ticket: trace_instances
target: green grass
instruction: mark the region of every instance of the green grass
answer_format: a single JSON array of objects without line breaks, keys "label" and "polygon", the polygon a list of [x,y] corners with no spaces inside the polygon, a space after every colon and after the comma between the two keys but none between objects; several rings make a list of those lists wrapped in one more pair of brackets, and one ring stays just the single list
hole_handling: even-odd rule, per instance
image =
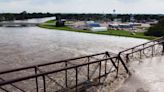
[{"label": "green grass", "polygon": [[51,25],[42,24],[38,26],[42,28],[53,29],[61,30],[70,31],[78,32],[89,33],[95,34],[110,35],[119,36],[128,37],[139,38],[151,40],[155,39],[158,37],[149,36],[145,36],[143,32],[137,32],[134,34],[133,34],[130,32],[122,30],[111,30],[100,32],[93,32],[89,30],[79,30],[68,27],[67,26],[63,27],[56,27],[52,25]]},{"label": "green grass", "polygon": [[49,20],[49,21],[44,22],[46,23],[55,23],[57,21],[53,20]]},{"label": "green grass", "polygon": [[99,34],[110,35],[121,36],[128,37],[139,38],[151,40],[156,39],[156,37],[149,36],[145,36],[143,32],[137,32],[134,34],[133,34],[130,32],[122,30],[107,30],[109,31],[100,32],[96,32],[94,33]]},{"label": "green grass", "polygon": [[91,31],[87,30],[79,30],[73,29],[67,26],[61,27],[56,27],[52,25],[41,24],[38,26],[42,28],[53,29],[60,30],[71,31],[80,32],[91,33]]}]

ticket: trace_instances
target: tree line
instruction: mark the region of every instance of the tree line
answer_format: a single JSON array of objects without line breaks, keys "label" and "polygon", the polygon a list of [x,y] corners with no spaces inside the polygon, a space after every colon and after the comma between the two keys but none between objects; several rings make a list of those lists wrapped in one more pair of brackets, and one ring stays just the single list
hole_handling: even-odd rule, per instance
[{"label": "tree line", "polygon": [[82,21],[86,20],[90,20],[105,21],[113,21],[115,19],[119,19],[123,22],[130,22],[128,21],[141,22],[148,21],[157,20],[161,19],[162,16],[164,16],[164,15],[159,15],[147,14],[133,14],[135,15],[129,14],[55,14],[55,17],[56,15],[58,19],[62,19],[73,20],[84,20]]},{"label": "tree line", "polygon": [[150,36],[154,36],[159,37],[164,36],[164,18],[161,18],[157,24],[149,28],[147,32],[145,32],[145,35]]},{"label": "tree line", "polygon": [[[49,17],[56,16],[57,19],[62,19],[73,20],[77,21],[76,20],[88,21],[89,20],[106,21],[112,21],[117,18],[117,19],[121,19],[122,22],[127,22],[132,21],[139,22],[150,21],[154,19],[154,20],[158,20],[164,15],[160,15],[144,14],[134,14],[136,15],[128,14],[95,14],[97,13],[93,14],[74,14],[58,13],[28,13],[25,11],[24,11],[20,13],[0,13],[0,21],[17,20],[29,19],[34,18],[38,18]],[[133,21],[132,19],[133,17]]]}]

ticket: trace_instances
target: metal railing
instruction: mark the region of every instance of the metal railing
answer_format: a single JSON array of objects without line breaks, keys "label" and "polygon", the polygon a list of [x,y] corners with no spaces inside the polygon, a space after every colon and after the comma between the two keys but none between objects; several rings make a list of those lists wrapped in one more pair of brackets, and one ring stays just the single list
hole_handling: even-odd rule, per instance
[{"label": "metal railing", "polygon": [[120,52],[119,53],[119,54],[126,62],[127,63],[131,61],[137,61],[135,60],[140,61],[142,59],[150,57],[153,57],[158,55],[162,55],[164,51],[164,37],[163,37],[147,42],[133,47]]},{"label": "metal railing", "polygon": [[113,78],[117,78],[122,75],[120,74],[122,73],[126,74],[130,74],[130,73],[127,67],[127,63],[130,61],[134,61],[134,57],[136,59],[142,59],[144,55],[145,57],[152,56],[150,57],[155,56],[163,53],[164,49],[164,43],[163,38],[159,38],[159,39],[148,42],[131,48],[123,51],[118,54],[119,55],[109,53],[109,52],[102,53],[90,55],[82,57],[75,58],[47,63],[30,66],[26,67],[9,70],[0,72],[0,89],[5,92],[10,92],[14,91],[23,92],[54,92],[66,92],[73,91],[77,92],[81,91],[81,92],[94,86],[103,85],[106,81],[113,80]]},{"label": "metal railing", "polygon": [[[52,84],[55,83],[55,88],[53,91],[65,90],[65,91],[69,89],[70,90],[74,90],[76,87],[76,91],[78,90],[81,85],[84,90],[84,84],[88,83],[94,85],[101,84],[102,78],[103,77],[105,78],[108,74],[112,73],[113,75],[114,71],[116,74],[114,74],[116,78],[118,76],[119,68],[119,62],[123,63],[123,61],[116,55],[110,56],[112,55],[107,52],[103,53],[102,53],[91,55],[70,59],[59,61],[48,63],[31,66],[27,67],[19,68],[11,70],[5,71],[0,72],[0,76],[2,76],[2,78],[5,78],[5,76],[9,76],[10,72],[11,74],[11,76],[20,76],[17,74],[21,74],[21,77],[17,77],[12,79],[11,78],[7,79],[2,79],[4,80],[0,82],[0,89],[7,92],[11,92],[8,90],[18,90],[22,92],[26,92],[24,87],[22,88],[21,86],[25,83],[19,83],[22,81],[33,79],[32,81],[35,81],[35,84],[30,82],[29,81],[30,85],[28,89],[29,92],[29,89],[37,92],[42,91],[46,92],[47,89],[48,91],[46,84],[47,83],[46,79],[49,79],[50,81],[50,85],[54,85]],[[43,89],[38,87],[41,85],[40,84],[39,81],[43,81]],[[56,78],[54,77],[59,76],[60,74],[60,78]],[[34,74],[29,75],[29,73],[31,73],[33,72]],[[126,67],[126,72],[128,72],[128,70]],[[98,80],[100,82],[96,83],[98,82],[94,82]],[[17,73],[15,75],[12,73]],[[42,79],[38,79],[41,77],[42,77]],[[70,83],[73,81],[74,81],[72,84]],[[32,86],[33,88],[31,89],[30,87]],[[27,75],[28,76],[23,76],[23,75]],[[13,87],[8,87],[8,86],[12,86]],[[52,66],[53,65],[54,65],[56,66]],[[77,77],[79,76],[80,78]],[[71,79],[74,78],[76,79]],[[53,73],[53,77],[52,75]]]}]

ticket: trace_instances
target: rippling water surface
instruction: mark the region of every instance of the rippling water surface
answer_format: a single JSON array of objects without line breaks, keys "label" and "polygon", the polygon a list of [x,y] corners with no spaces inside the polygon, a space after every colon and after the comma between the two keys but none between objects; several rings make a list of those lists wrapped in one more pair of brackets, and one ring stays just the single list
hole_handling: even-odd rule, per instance
[{"label": "rippling water surface", "polygon": [[[39,63],[48,62],[75,57],[80,56],[97,53],[101,52],[108,51],[115,53],[117,53],[122,50],[142,43],[147,41],[147,40],[132,38],[109,36],[93,34],[81,33],[64,31],[45,29],[37,27],[0,27],[0,70],[4,70],[9,68],[13,68],[25,66]],[[38,20],[40,19],[36,20],[34,21],[40,21]]]}]

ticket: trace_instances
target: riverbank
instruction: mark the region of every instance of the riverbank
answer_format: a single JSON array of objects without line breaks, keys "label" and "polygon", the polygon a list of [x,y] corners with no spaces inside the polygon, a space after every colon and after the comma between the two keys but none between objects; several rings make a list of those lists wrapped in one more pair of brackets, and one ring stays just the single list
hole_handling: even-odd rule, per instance
[{"label": "riverbank", "polygon": [[110,35],[119,36],[128,37],[139,38],[151,40],[155,39],[158,37],[146,36],[145,36],[143,32],[135,32],[134,34],[130,32],[122,30],[111,30],[99,32],[93,32],[89,30],[82,30],[74,29],[70,27],[67,26],[63,27],[56,27],[53,25],[45,24],[48,23],[52,23],[50,22],[46,22],[44,25],[44,23],[39,25],[39,27],[49,29],[55,29],[59,30],[72,31],[77,32],[90,33],[95,34]]}]

